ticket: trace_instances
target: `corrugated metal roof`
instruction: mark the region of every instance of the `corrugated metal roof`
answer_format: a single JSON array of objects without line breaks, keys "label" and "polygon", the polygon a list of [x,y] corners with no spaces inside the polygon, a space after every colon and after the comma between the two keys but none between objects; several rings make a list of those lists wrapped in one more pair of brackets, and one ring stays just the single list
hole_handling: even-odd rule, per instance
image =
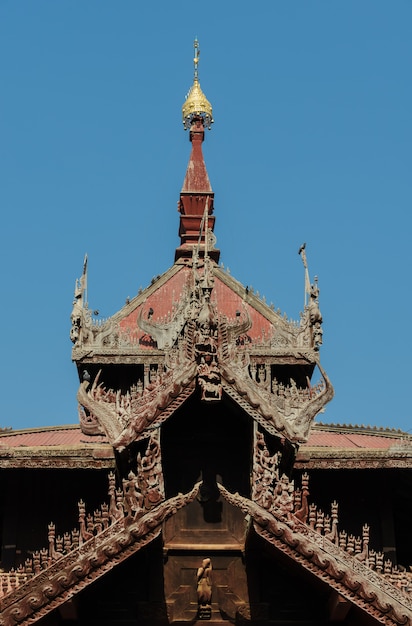
[{"label": "corrugated metal roof", "polygon": [[399,437],[391,437],[387,435],[383,435],[379,433],[371,435],[369,432],[364,434],[358,432],[354,433],[343,433],[327,431],[321,431],[313,430],[310,435],[308,442],[301,448],[308,447],[322,447],[346,449],[388,449],[394,445],[399,444]]},{"label": "corrugated metal roof", "polygon": [[[412,442],[412,437],[404,433],[379,429],[374,430],[367,427],[363,433],[361,427],[344,427],[339,431],[338,427],[331,425],[330,429],[326,426],[312,428],[308,442],[300,448],[303,449],[307,447],[314,448],[360,449],[388,449],[395,445],[402,443],[403,437]],[[91,447],[104,444],[110,445],[106,437],[102,435],[91,436],[83,434],[79,425],[38,428],[15,431],[11,430],[0,432],[0,449],[8,448],[35,447]]]},{"label": "corrugated metal roof", "polygon": [[104,443],[108,443],[107,437],[101,435],[91,436],[83,434],[79,426],[75,425],[74,426],[50,427],[29,430],[29,429],[18,431],[5,431],[0,433],[0,449],[11,447],[70,447],[75,446],[86,447],[93,446]]}]

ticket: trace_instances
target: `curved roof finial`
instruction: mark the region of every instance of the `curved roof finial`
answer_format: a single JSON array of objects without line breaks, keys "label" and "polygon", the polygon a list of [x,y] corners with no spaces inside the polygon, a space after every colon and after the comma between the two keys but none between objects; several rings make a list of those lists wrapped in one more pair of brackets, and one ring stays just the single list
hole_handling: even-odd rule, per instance
[{"label": "curved roof finial", "polygon": [[200,52],[199,43],[196,37],[194,43],[194,80],[182,108],[183,123],[185,130],[190,129],[191,126],[195,117],[201,117],[203,121],[204,126],[210,129],[213,122],[212,107],[210,103],[202,91],[200,85],[198,78],[198,68]]}]

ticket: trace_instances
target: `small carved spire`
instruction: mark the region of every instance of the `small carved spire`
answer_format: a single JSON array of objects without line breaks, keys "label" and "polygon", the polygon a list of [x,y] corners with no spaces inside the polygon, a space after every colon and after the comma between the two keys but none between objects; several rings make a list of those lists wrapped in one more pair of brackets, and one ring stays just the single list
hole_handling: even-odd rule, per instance
[{"label": "small carved spire", "polygon": [[319,296],[318,277],[315,276],[313,285],[310,282],[308,267],[306,255],[306,242],[299,247],[298,253],[301,257],[305,270],[305,282],[304,305],[304,313],[303,318],[306,324],[308,323],[311,328],[312,341],[312,345],[315,350],[318,350],[323,341],[322,316],[319,307]]},{"label": "small carved spire", "polygon": [[79,338],[84,318],[84,309],[88,308],[87,299],[87,264],[88,258],[86,253],[84,259],[82,275],[80,279],[76,279],[74,293],[73,307],[71,315],[71,320],[72,326],[70,332],[70,338],[73,343],[76,343]]}]

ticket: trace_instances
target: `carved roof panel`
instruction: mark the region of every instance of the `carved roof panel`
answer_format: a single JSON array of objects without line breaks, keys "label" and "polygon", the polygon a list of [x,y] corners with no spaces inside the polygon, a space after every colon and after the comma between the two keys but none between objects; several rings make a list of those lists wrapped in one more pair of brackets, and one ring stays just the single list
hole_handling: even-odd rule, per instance
[{"label": "carved roof panel", "polygon": [[183,266],[174,266],[178,271],[172,274],[169,272],[162,276],[167,280],[160,279],[143,292],[142,296],[135,299],[136,301],[135,307],[130,311],[130,305],[126,307],[115,316],[119,321],[119,326],[121,333],[124,338],[129,337],[131,342],[143,350],[149,350],[156,347],[147,335],[147,333],[138,326],[139,315],[152,316],[154,320],[167,322],[178,307],[184,293],[188,278],[190,273],[189,269]]},{"label": "carved roof panel", "polygon": [[214,295],[218,311],[234,321],[241,311],[245,306],[251,321],[251,327],[244,336],[252,344],[268,342],[275,337],[279,340],[277,346],[291,346],[294,337],[288,324],[284,322],[280,316],[271,311],[270,308],[262,303],[258,310],[256,306],[258,299],[252,295],[240,294],[232,288],[233,286],[222,280],[222,272],[216,271],[217,274],[214,287]]},{"label": "carved roof panel", "polygon": [[[106,320],[95,320],[88,309],[82,309],[82,320],[79,324],[79,335],[73,349],[73,360],[78,361],[93,349],[94,360],[100,354],[129,354],[131,348],[134,353],[144,354],[170,347],[176,340],[185,323],[190,316],[190,301],[193,296],[193,268],[190,264],[175,264],[166,272],[153,281],[151,285],[129,302],[117,313]],[[220,268],[215,265],[213,269],[213,290],[211,296],[211,302],[219,316],[226,317],[229,322],[237,322],[246,313],[251,322],[250,327],[239,340],[245,342],[251,350],[272,355],[294,353],[294,357],[314,362],[316,353],[311,344],[311,332],[308,324],[302,319],[299,324],[289,321],[273,310],[263,301]],[[150,335],[149,328],[150,324],[156,324],[158,331],[156,340]],[[163,338],[159,341],[160,334]]]}]

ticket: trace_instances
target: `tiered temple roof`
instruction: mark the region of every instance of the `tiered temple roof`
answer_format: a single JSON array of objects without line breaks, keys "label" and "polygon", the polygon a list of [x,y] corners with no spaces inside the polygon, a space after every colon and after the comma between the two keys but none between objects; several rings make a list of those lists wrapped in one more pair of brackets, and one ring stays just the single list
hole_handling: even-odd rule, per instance
[{"label": "tiered temple roof", "polygon": [[[411,481],[403,471],[412,467],[412,435],[398,431],[313,422],[333,395],[333,387],[319,360],[323,336],[317,279],[310,284],[305,244],[299,250],[305,270],[305,308],[298,322],[290,321],[219,267],[214,228],[214,197],[201,150],[205,132],[213,122],[212,107],[200,87],[198,75],[199,47],[195,40],[194,80],[181,112],[193,146],[179,200],[179,244],[173,266],[105,322],[95,320],[87,302],[87,257],[76,285],[71,321],[72,357],[79,375],[79,425],[0,432],[0,468],[8,499],[4,505],[6,535],[17,536],[16,527],[27,531],[20,515],[43,514],[39,501],[49,508],[57,494],[66,508],[60,517],[67,522],[65,489],[78,487],[78,510],[69,518],[78,521],[74,528],[58,528],[48,521],[46,547],[26,545],[27,535],[3,546],[4,551],[15,550],[15,567],[0,575],[0,626],[28,625],[71,603],[71,599],[130,559],[140,571],[140,586],[133,583],[132,622],[148,626],[197,621],[270,624],[287,623],[276,612],[284,600],[273,592],[285,575],[300,578],[299,592],[313,588],[319,601],[313,612],[323,623],[412,625],[412,575],[388,557],[396,556],[394,530],[404,541],[406,524],[403,510],[398,516],[398,530],[381,518],[380,492],[366,481],[340,490],[345,503],[374,503],[373,514],[389,544],[377,549],[370,546],[371,527],[362,520],[355,530],[340,527],[338,502],[329,500],[327,511],[310,500],[309,469],[317,478],[316,494],[325,500],[325,486],[335,487],[336,470],[362,471],[391,470],[391,480],[378,489],[397,488],[403,503]],[[86,510],[84,488],[93,501],[97,485],[108,475],[107,499],[91,512]],[[22,495],[29,475],[39,492],[30,494],[31,508]],[[291,623],[308,623],[303,600],[304,620],[296,621],[287,605]],[[72,475],[82,476],[78,485],[72,482]],[[43,493],[46,473],[49,491]]]}]

